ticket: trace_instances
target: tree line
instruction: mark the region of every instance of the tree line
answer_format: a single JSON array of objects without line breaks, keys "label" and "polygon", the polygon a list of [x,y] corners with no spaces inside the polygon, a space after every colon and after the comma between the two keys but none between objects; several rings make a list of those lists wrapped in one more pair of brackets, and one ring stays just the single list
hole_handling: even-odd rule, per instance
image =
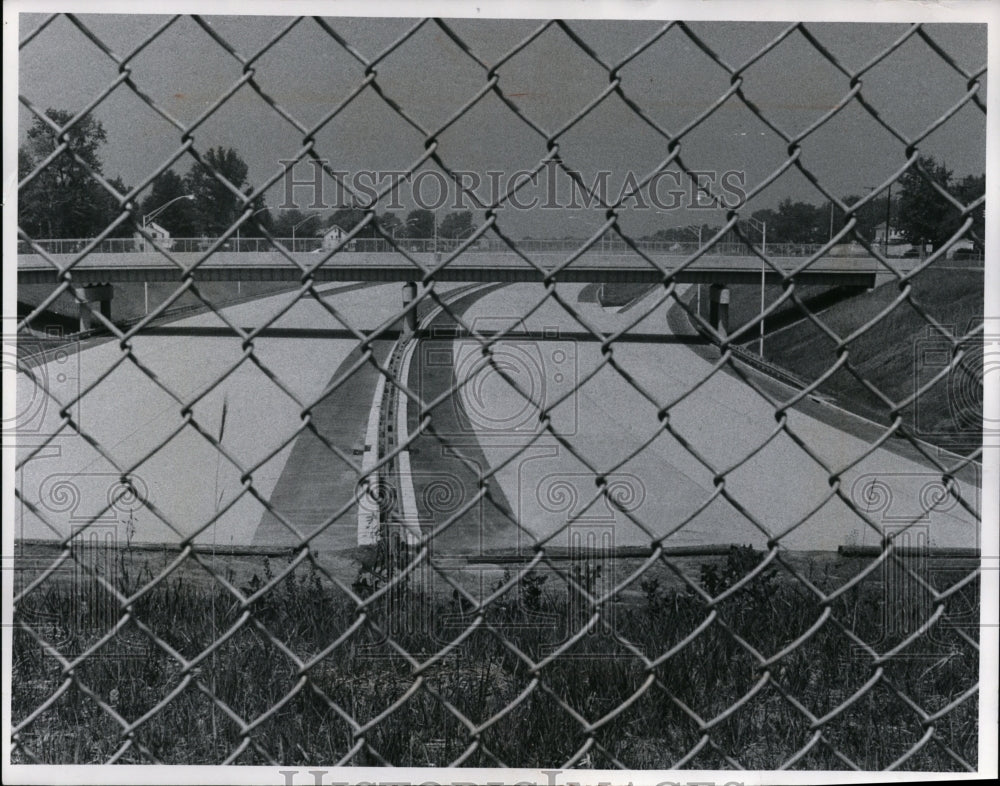
[{"label": "tree line", "polygon": [[[19,182],[45,161],[49,162],[19,193],[19,226],[33,238],[92,238],[119,219],[122,212],[113,196],[86,171],[105,177],[99,150],[108,137],[100,121],[88,114],[66,133],[67,149],[54,156],[60,143],[49,124],[36,116],[18,152]],[[233,148],[219,147],[209,149],[184,175],[169,168],[156,177],[130,220],[121,221],[109,236],[130,237],[144,216],[176,199],[157,221],[175,237],[216,237],[227,230],[243,211],[242,200],[213,174],[215,170],[245,195],[251,194],[246,161]],[[261,195],[252,202],[253,218],[240,226],[241,237],[262,237],[261,227],[275,237],[315,236],[336,225],[348,233],[367,220],[356,236],[375,237],[380,233],[393,238],[428,238],[463,239],[474,233],[474,218],[470,211],[448,213],[440,222],[430,209],[411,210],[404,218],[388,210],[371,222],[361,208],[340,208],[328,216],[291,209],[271,212]],[[857,212],[854,233],[870,243],[875,240],[877,226],[886,222],[908,242],[937,248],[955,233],[963,221],[958,210],[912,167],[899,178],[895,195],[880,195]],[[847,215],[830,202],[819,205],[785,198],[776,209],[757,209],[751,217],[766,224],[768,243],[822,244],[843,227]],[[970,175],[958,180],[944,163],[923,155],[918,162],[932,180],[966,205],[985,194],[985,175]],[[687,227],[671,227],[646,236],[648,240],[690,241],[698,237]],[[985,210],[982,204],[974,211],[970,236],[979,251],[984,247]],[[71,112],[49,108],[45,114],[59,128],[71,121]],[[119,176],[105,181],[122,195],[130,190]],[[712,238],[720,226],[702,225],[702,239]],[[851,205],[862,198],[851,194],[840,201]],[[747,230],[756,243],[761,239],[754,230]]]},{"label": "tree line", "polygon": [[[854,213],[856,222],[852,231],[843,236],[841,243],[860,239],[873,244],[877,235],[884,240],[887,223],[894,238],[897,233],[907,243],[938,248],[954,235],[965,221],[961,213],[912,166],[900,177],[894,194],[886,193],[875,198]],[[776,209],[761,209],[750,214],[754,220],[766,226],[767,243],[823,244],[839,233],[847,221],[847,213],[832,202],[819,205],[785,198]],[[930,156],[922,156],[917,159],[929,177],[963,204],[969,205],[985,193],[985,175],[969,175],[960,179],[955,178],[953,172]],[[652,240],[692,242],[697,237],[698,226],[664,228],[646,238]],[[967,234],[979,252],[984,248],[985,226],[985,204],[980,204],[971,214],[973,222]],[[743,234],[758,245],[761,240],[761,228],[743,225]],[[700,227],[702,239],[707,240],[719,232],[722,226],[705,224]],[[844,204],[853,205],[863,198],[853,193],[840,199]]]}]

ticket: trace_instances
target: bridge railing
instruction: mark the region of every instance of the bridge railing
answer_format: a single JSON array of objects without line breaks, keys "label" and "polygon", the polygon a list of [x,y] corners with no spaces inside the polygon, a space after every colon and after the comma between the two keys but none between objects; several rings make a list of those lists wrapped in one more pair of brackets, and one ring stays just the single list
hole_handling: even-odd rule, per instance
[{"label": "bridge railing", "polygon": [[[401,250],[412,253],[452,252],[465,241],[448,238],[400,238],[394,239],[359,237],[350,241],[342,252],[386,253]],[[174,238],[155,244],[144,239],[112,238],[101,240],[94,249],[94,253],[116,253],[155,252],[154,244],[168,251],[185,252],[202,252],[212,247],[217,238]],[[93,241],[85,238],[60,239],[34,239],[31,243],[18,239],[18,255],[36,254],[36,246],[51,254],[76,254]],[[582,239],[529,239],[517,241],[518,249],[529,254],[570,254],[581,246]],[[703,248],[696,242],[653,241],[640,239],[633,242],[638,248],[649,254],[688,256]],[[262,253],[275,251],[274,243],[265,238],[240,237],[227,240],[219,249],[227,252]],[[786,243],[769,243],[764,249],[768,255],[787,258],[811,256],[822,248],[822,244]],[[333,247],[319,238],[275,238],[285,248],[296,253],[317,253]],[[635,256],[634,251],[621,238],[603,238],[592,247],[591,253],[613,256]],[[708,256],[739,256],[749,254],[748,247],[745,243],[720,242],[708,246],[704,253]],[[942,264],[960,263],[973,266],[984,264],[984,253],[960,249],[948,252]],[[510,246],[497,238],[485,238],[469,246],[468,253],[510,253]],[[890,249],[888,258],[903,256],[911,247]],[[863,255],[866,251],[855,243],[850,249],[855,256]]]},{"label": "bridge railing", "polygon": [[[391,252],[398,249],[413,253],[430,253],[436,249],[443,253],[450,253],[463,244],[464,240],[448,238],[398,238],[391,240],[383,238],[361,237],[351,240],[343,250],[349,252]],[[94,253],[116,253],[155,252],[154,246],[177,252],[196,252],[210,249],[217,239],[208,237],[192,238],[177,237],[155,243],[137,238],[111,238],[102,240],[94,249]],[[31,244],[23,240],[18,240],[18,254],[36,253],[33,243],[48,253],[57,254],[79,253],[93,240],[84,238],[34,239]],[[517,240],[517,246],[526,253],[572,254],[584,242],[582,238],[534,239]],[[689,255],[699,249],[699,243],[637,240],[635,245],[651,254]],[[274,244],[266,238],[241,237],[227,239],[219,249],[228,252],[260,253],[274,251]],[[297,237],[293,238],[276,238],[275,242],[296,253],[311,252],[334,247],[320,238]],[[768,245],[766,252],[778,256],[809,256],[822,247],[817,244],[777,243]],[[617,255],[629,255],[635,252],[620,238],[606,238],[596,243],[592,252]],[[486,238],[469,245],[468,251],[474,253],[510,253],[510,246],[496,238]],[[747,253],[747,245],[740,243],[717,243],[706,249],[708,255],[735,255]]]}]

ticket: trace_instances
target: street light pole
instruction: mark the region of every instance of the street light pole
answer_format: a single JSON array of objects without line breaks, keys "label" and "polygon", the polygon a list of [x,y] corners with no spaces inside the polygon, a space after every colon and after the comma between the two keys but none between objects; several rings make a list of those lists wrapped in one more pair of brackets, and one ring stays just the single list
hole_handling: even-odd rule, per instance
[{"label": "street light pole", "polygon": [[317,217],[317,214],[314,213],[309,216],[296,224],[292,228],[292,250],[293,254],[296,250],[295,233],[298,227]]},{"label": "street light pole", "polygon": [[[174,198],[152,211],[144,215],[141,220],[143,231],[147,228],[149,223],[176,202],[185,199],[192,200],[196,198],[191,194],[186,194]],[[144,314],[148,316],[149,308],[148,281],[144,281]],[[146,239],[144,236],[143,241],[144,251],[146,247]]]},{"label": "street light pole", "polygon": [[[241,247],[240,242],[240,228],[238,225],[236,235],[236,251],[239,252]],[[266,206],[257,210],[250,215],[247,220],[252,219],[255,215],[270,209]]]},{"label": "street light pole", "polygon": [[191,194],[186,194],[174,198],[142,217],[142,226],[144,230],[147,227],[149,223],[163,212],[169,207],[176,202],[185,199],[193,200],[195,197]]},{"label": "street light pole", "polygon": [[887,193],[886,228],[885,226],[884,245],[884,256],[888,257],[888,249],[890,233],[891,213],[891,187],[892,183],[890,182]]},{"label": "street light pole", "polygon": [[[698,238],[698,250],[702,250],[702,234],[703,226],[699,225],[696,227],[686,226],[685,229],[693,233],[696,229]],[[701,313],[700,304],[701,283],[698,282],[696,292],[696,312],[700,317]]]}]

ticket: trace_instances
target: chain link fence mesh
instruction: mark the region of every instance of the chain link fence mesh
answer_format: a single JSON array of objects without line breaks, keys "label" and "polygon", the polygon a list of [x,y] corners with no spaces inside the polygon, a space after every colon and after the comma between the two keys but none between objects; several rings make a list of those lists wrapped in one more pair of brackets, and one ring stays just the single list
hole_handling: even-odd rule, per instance
[{"label": "chain link fence mesh", "polygon": [[[560,139],[613,95],[660,137],[667,157],[644,181],[671,165],[693,177],[684,146],[727,101],[741,102],[787,147],[786,163],[748,193],[749,200],[787,170],[796,170],[847,216],[830,243],[804,249],[792,269],[775,264],[734,210],[720,235],[688,247],[680,264],[671,264],[618,226],[622,202],[601,202],[605,223],[583,244],[546,266],[496,221],[515,189],[501,193],[470,236],[431,261],[381,229],[375,218],[388,186],[337,248],[307,258],[292,253],[282,239],[259,240],[298,276],[284,310],[247,329],[204,293],[199,271],[253,219],[254,201],[281,180],[280,171],[245,193],[212,170],[244,207],[239,219],[189,263],[162,246],[157,254],[177,269],[170,297],[126,328],[93,308],[93,326],[115,345],[119,358],[69,398],[57,396],[38,362],[19,353],[18,374],[31,380],[60,414],[55,433],[18,450],[18,475],[63,437],[80,438],[114,468],[106,506],[65,534],[36,496],[17,485],[17,504],[56,533],[48,548],[20,546],[15,559],[13,758],[22,762],[322,764],[665,768],[976,769],[977,737],[979,557],[956,552],[936,556],[906,535],[928,509],[886,528],[870,495],[863,500],[842,479],[891,440],[907,445],[938,489],[929,506],[959,506],[978,522],[978,501],[956,480],[979,465],[982,446],[961,455],[932,450],[905,414],[929,389],[981,354],[983,323],[956,332],[941,324],[914,294],[914,280],[945,262],[944,248],[906,269],[855,231],[858,214],[907,172],[918,172],[961,217],[955,238],[968,236],[984,197],[967,204],[939,185],[918,160],[922,141],[966,107],[984,114],[985,68],[968,72],[918,23],[856,71],[838,60],[804,24],[792,24],[744,63],[732,66],[684,22],[668,22],[618,62],[606,62],[570,22],[544,21],[497,62],[485,62],[447,19],[420,19],[375,58],[360,53],[329,19],[291,19],[255,53],[242,54],[206,18],[190,17],[241,68],[241,75],[192,123],[183,123],[145,93],[132,71],[133,59],[179,20],[170,16],[130,53],[116,53],[78,15],[64,17],[101,51],[116,75],[63,126],[22,95],[24,110],[47,126],[59,144],[18,184],[21,191],[64,156],[88,171],[121,210],[104,232],[67,249],[19,231],[20,251],[50,264],[59,283],[17,326],[24,345],[33,321],[61,296],[75,297],[74,276],[92,252],[108,249],[122,223],[142,233],[137,196],[180,158],[206,165],[198,130],[245,87],[302,135],[294,160],[314,163],[337,180],[316,135],[364,93],[372,94],[425,141],[409,175],[431,162],[454,179],[444,133],[488,95],[497,98],[545,147],[534,171],[553,165],[586,188],[579,173],[560,155]],[[612,468],[592,459],[551,415],[560,401],[543,401],[495,356],[516,329],[487,330],[466,320],[460,300],[481,290],[443,288],[435,282],[478,241],[490,242],[538,273],[538,301],[575,317],[584,340],[600,345],[600,362],[565,397],[601,371],[640,395],[657,413],[648,428],[680,445],[714,480],[697,510],[675,521],[645,520],[628,504]],[[542,537],[497,495],[497,473],[434,417],[461,397],[470,378],[451,377],[431,395],[403,375],[417,344],[449,343],[458,336],[539,415],[533,432],[572,456],[592,489],[555,534]],[[70,131],[114,92],[124,87],[177,131],[176,153],[123,194],[73,147]],[[301,25],[314,25],[364,69],[359,85],[314,125],[300,121],[263,87],[257,65],[264,54]],[[541,127],[504,88],[501,66],[556,30],[607,74],[607,87],[557,129]],[[429,125],[380,89],[379,67],[425,27],[453,42],[482,73],[481,87],[454,114]],[[801,156],[812,134],[849,105],[860,106],[899,143],[903,164],[859,204],[844,205]],[[745,71],[793,35],[843,76],[844,96],[809,127],[790,136],[742,92]],[[725,76],[730,86],[684,127],[670,131],[633,97],[622,69],[669,34],[680,34]],[[966,82],[966,92],[914,137],[893,128],[864,94],[865,75],[910,40],[920,40]],[[240,491],[195,530],[156,506],[140,468],[166,448],[181,428],[190,429],[240,475]],[[187,396],[168,386],[135,345],[183,294],[212,314],[239,352],[207,388]],[[678,278],[721,244],[726,232],[781,277],[783,293],[766,311],[728,336],[707,320]],[[412,266],[418,284],[406,309],[374,331],[358,329],[319,285],[318,271],[347,253],[362,232]],[[198,418],[198,402],[250,364],[294,402],[301,421],[264,460],[249,466],[227,444],[221,425]],[[318,303],[357,344],[350,364],[314,398],[303,398],[258,352],[257,345],[295,303]],[[614,242],[663,276],[626,328],[608,335],[589,324],[559,286],[561,273],[602,242]],[[126,462],[78,417],[79,405],[124,366],[162,390],[184,425],[145,443],[143,453]],[[770,434],[737,463],[718,465],[673,417],[715,377],[730,374],[774,410]],[[886,307],[843,330],[812,309],[795,278],[846,240],[858,243],[895,290]],[[901,400],[886,397],[852,355],[856,341],[902,309],[918,313],[947,357],[931,379]],[[776,528],[742,502],[734,476],[778,437],[791,439],[827,479],[826,489],[792,526]],[[849,373],[885,407],[878,434],[845,464],[830,464],[791,417],[837,371]],[[308,437],[329,464],[350,475],[357,493],[307,528],[257,488],[255,476],[270,457]],[[835,345],[836,363],[796,388],[776,389],[745,363],[750,353],[740,346],[781,305],[794,306]],[[707,374],[669,395],[646,387],[615,355],[647,314],[671,307],[711,359]],[[418,446],[449,450],[466,481],[463,499],[431,524],[407,517],[397,482]],[[463,517],[487,506],[525,546],[519,554],[484,561],[478,588],[460,576],[470,565],[434,548]],[[831,570],[782,546],[829,504],[836,504],[879,544]],[[319,415],[325,401],[348,390],[367,369],[366,401],[377,383],[383,413],[375,452],[332,440]],[[765,548],[677,549],[670,538],[711,504],[724,501],[767,541]],[[252,498],[295,546],[271,550],[203,542],[218,518],[241,498]],[[158,518],[176,535],[176,545],[160,553],[102,537],[106,516],[125,509]],[[627,549],[595,538],[560,546],[557,541],[599,503],[644,532],[641,544]],[[351,575],[317,556],[316,543],[329,528],[362,517],[367,510],[371,538]],[[29,48],[56,16],[25,32],[20,50]],[[391,428],[402,404],[410,410],[410,433]],[[422,325],[416,337],[397,328],[410,311]],[[636,437],[628,457],[640,455],[653,439]],[[531,445],[520,445],[503,464],[517,461]],[[424,331],[435,319],[453,332]]]}]

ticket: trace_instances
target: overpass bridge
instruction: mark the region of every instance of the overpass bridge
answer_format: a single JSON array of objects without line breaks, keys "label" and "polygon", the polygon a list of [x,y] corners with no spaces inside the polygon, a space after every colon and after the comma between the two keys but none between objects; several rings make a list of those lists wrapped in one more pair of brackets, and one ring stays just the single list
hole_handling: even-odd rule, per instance
[{"label": "overpass bridge", "polygon": [[[215,252],[192,272],[197,281],[237,281],[302,282],[307,268],[315,282],[404,282],[403,304],[415,297],[417,284],[425,279],[425,273],[397,253],[343,251],[324,261],[322,253],[293,253],[297,266],[276,252]],[[90,326],[90,304],[98,303],[102,313],[110,319],[114,283],[178,282],[205,254],[189,252],[172,254],[178,265],[158,253],[91,253],[73,265],[67,276],[81,302],[81,330]],[[773,268],[754,256],[706,255],[679,271],[687,256],[662,254],[651,257],[665,270],[674,272],[677,283],[710,284],[710,320],[724,331],[728,329],[729,286],[734,284],[779,283],[803,263],[804,257],[769,257]],[[514,253],[466,252],[433,274],[434,281],[449,282],[542,283],[552,270],[565,261],[569,253],[530,254],[540,269],[531,266]],[[559,283],[660,283],[664,274],[636,255],[588,252],[554,275]],[[871,288],[888,273],[873,257],[824,256],[794,275],[796,283]],[[39,254],[18,254],[18,285],[60,283],[64,274]],[[427,269],[439,264],[432,253],[412,255]],[[76,255],[60,254],[50,258],[64,269],[74,261]],[[917,260],[893,260],[911,267]]]}]

